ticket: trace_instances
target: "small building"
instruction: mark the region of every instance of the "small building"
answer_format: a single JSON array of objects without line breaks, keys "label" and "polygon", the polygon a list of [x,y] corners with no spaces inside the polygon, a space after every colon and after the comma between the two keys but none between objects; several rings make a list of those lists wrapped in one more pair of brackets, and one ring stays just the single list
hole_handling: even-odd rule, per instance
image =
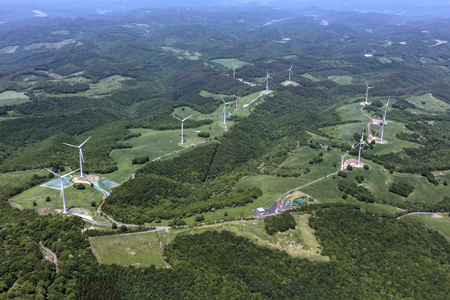
[{"label": "small building", "polygon": [[293,202],[297,205],[302,205],[307,204],[307,201],[306,201],[302,199],[298,199]]},{"label": "small building", "polygon": [[257,213],[262,214],[266,213],[265,212],[265,209],[261,207],[262,208],[258,208],[256,209]]},{"label": "small building", "polygon": [[288,200],[290,199],[288,199],[284,201],[284,204],[287,206],[295,206],[296,204],[297,203],[293,203]]}]

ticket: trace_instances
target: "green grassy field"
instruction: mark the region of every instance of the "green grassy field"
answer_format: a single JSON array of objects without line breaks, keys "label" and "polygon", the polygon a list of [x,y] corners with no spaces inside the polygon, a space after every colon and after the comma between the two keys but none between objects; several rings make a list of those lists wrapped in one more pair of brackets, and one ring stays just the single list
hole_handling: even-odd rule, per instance
[{"label": "green grassy field", "polygon": [[[406,174],[394,172],[394,174],[390,174],[383,168],[368,161],[362,160],[364,164],[367,164],[371,170],[358,169],[356,168],[352,171],[346,171],[348,176],[346,180],[350,182],[356,182],[355,175],[364,175],[364,180],[361,184],[369,189],[378,198],[382,198],[401,201],[408,200],[415,202],[417,201],[435,203],[441,199],[450,192],[450,187],[441,185],[435,186],[427,181],[425,177],[415,174]],[[339,201],[361,203],[351,196],[346,200],[341,199],[342,193],[337,188],[338,181],[342,179],[340,176],[335,178],[327,179],[304,188],[302,191],[310,195],[321,202],[334,202]],[[415,190],[406,198],[388,191],[388,185],[392,182],[406,182],[414,186]],[[354,158],[349,155],[348,158]],[[396,208],[388,208],[395,210]],[[440,179],[445,179],[440,177]]]},{"label": "green grassy field", "polygon": [[206,231],[210,231],[214,230],[218,231],[227,230],[241,236],[249,239],[258,245],[275,249],[283,250],[294,257],[305,258],[314,261],[329,261],[329,258],[320,254],[321,250],[317,241],[314,235],[314,230],[308,226],[309,215],[293,215],[297,222],[296,228],[270,236],[265,232],[263,220],[237,221],[208,225],[187,229],[182,229],[149,233],[109,236],[90,238],[90,240],[93,251],[100,263],[105,264],[115,264],[126,266],[130,265],[141,266],[148,266],[153,264],[157,267],[170,267],[162,258],[162,251],[164,246],[172,242],[177,235],[182,234],[199,234]]},{"label": "green grassy field", "polygon": [[443,216],[443,218],[438,218],[434,217],[431,215],[414,215],[410,216],[406,216],[409,218],[418,218],[423,221],[423,223],[440,231],[443,235],[447,237],[447,239],[450,239],[450,217],[447,215]]},{"label": "green grassy field", "polygon": [[107,236],[90,238],[90,241],[93,252],[101,264],[115,264],[123,266],[128,266],[130,265],[146,267],[154,264],[157,267],[170,267],[162,258],[162,247],[163,245],[159,234],[155,233],[139,233],[141,234],[121,235]]},{"label": "green grassy field", "polygon": [[[205,141],[205,138],[198,137],[197,131],[209,132],[213,136],[223,133],[221,121],[217,121],[211,124],[202,126],[198,128],[184,129],[186,146],[179,146],[181,140],[180,136],[181,130],[170,130],[158,131],[150,129],[131,129],[131,131],[141,133],[141,136],[124,142],[132,145],[133,148],[120,149],[112,151],[111,156],[116,162],[119,170],[109,174],[104,174],[108,179],[118,183],[122,183],[130,177],[130,175],[143,165],[132,165],[132,159],[136,157],[149,156],[150,160],[154,159],[196,143]],[[228,126],[232,126],[231,121]]]},{"label": "green grassy field", "polygon": [[392,60],[386,57],[377,57],[377,58],[380,62],[384,64],[388,63],[392,63]]},{"label": "green grassy field", "polygon": [[183,59],[186,58],[192,60],[198,60],[201,55],[198,51],[193,54],[192,55],[189,51],[178,49],[171,47],[164,46],[160,48],[164,50],[165,51],[171,51],[175,53],[176,54],[180,54],[179,59]]},{"label": "green grassy field", "polygon": [[[430,93],[420,96],[411,97],[406,100],[410,102],[413,104],[418,108],[416,109],[407,109],[413,112],[421,112],[425,111],[430,113],[434,113],[443,112],[450,108],[450,104],[448,104],[440,100],[433,97],[431,93]],[[423,105],[422,102],[426,102]]]},{"label": "green grassy field", "polygon": [[217,63],[224,65],[222,66],[224,66],[228,68],[233,68],[233,63],[238,68],[247,63],[243,61],[241,61],[235,58],[230,58],[232,59],[216,59],[211,61]]},{"label": "green grassy field", "polygon": [[11,105],[24,103],[28,101],[29,101],[29,97],[27,96],[22,92],[8,91],[4,91],[6,92],[0,93],[0,106]]},{"label": "green grassy field", "polygon": [[[13,207],[17,207],[20,209],[34,209],[42,213],[53,212],[58,212],[63,209],[62,199],[60,196],[60,190],[53,189],[39,186],[31,188],[16,196],[12,197],[9,201]],[[65,188],[66,207],[68,209],[72,207],[83,210],[86,214],[91,215],[96,211],[96,207],[91,207],[91,202],[101,203],[102,196],[101,192],[87,185],[85,190],[78,190],[71,186]],[[51,199],[51,202],[46,202],[45,200],[48,195]],[[33,206],[33,201],[37,201],[37,206]]]},{"label": "green grassy field", "polygon": [[343,85],[348,85],[352,84],[353,77],[351,76],[331,76],[327,78],[333,81],[338,84]]},{"label": "green grassy field", "polygon": [[13,172],[0,174],[0,186],[16,187],[26,183],[29,182],[31,178],[35,175],[42,176],[46,176],[50,173],[42,168],[41,170],[25,171]]},{"label": "green grassy field", "polygon": [[307,73],[300,75],[305,78],[309,79],[315,82],[319,81],[321,80]]},{"label": "green grassy field", "polygon": [[7,46],[0,49],[0,54],[9,53],[17,47],[15,46]]},{"label": "green grassy field", "polygon": [[45,47],[48,49],[58,49],[69,44],[74,43],[75,43],[75,40],[71,39],[67,39],[59,42],[53,42],[39,43],[35,43],[28,45],[23,46],[24,50],[32,50],[37,49],[41,47]]},{"label": "green grassy field", "polygon": [[[240,98],[238,101],[239,110],[235,111],[233,114],[233,115],[238,116],[249,116],[251,112],[251,106],[248,106],[244,108],[243,106],[248,104],[260,95],[260,92],[256,92]],[[256,102],[260,101],[262,99],[258,99]],[[263,99],[265,96],[260,97]],[[253,103],[252,106],[254,105]]]},{"label": "green grassy field", "polygon": [[59,31],[55,31],[51,32],[51,34],[60,35],[68,35],[69,33],[69,31],[65,30],[57,30]]},{"label": "green grassy field", "polygon": [[221,99],[221,97],[232,97],[231,95],[221,94],[216,94],[212,93],[202,90],[201,90],[199,94],[200,96],[205,97],[211,97],[215,99]]}]

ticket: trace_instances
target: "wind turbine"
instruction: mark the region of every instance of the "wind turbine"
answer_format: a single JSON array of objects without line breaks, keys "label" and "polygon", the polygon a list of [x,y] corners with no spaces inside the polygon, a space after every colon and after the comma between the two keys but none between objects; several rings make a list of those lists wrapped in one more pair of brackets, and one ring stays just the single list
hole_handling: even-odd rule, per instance
[{"label": "wind turbine", "polygon": [[191,115],[184,119],[181,119],[174,115],[173,115],[174,117],[180,121],[181,121],[181,143],[179,144],[184,144],[183,135],[183,133],[184,121],[191,117],[193,115]]},{"label": "wind turbine", "polygon": [[232,62],[233,66],[233,79],[235,79],[235,73],[236,65],[233,63]]},{"label": "wind turbine", "polygon": [[264,80],[266,83],[266,92],[268,92],[268,84],[269,78],[273,79],[273,78],[269,76],[268,69],[267,71],[267,75],[265,80]]},{"label": "wind turbine", "polygon": [[45,169],[55,175],[61,179],[61,195],[63,199],[63,213],[66,214],[67,212],[65,203],[64,186],[64,177],[65,177],[81,169],[78,169],[62,176],[44,167],[44,169]]},{"label": "wind turbine", "polygon": [[227,132],[226,114],[226,103],[221,95],[221,98],[224,104],[223,115],[223,123],[225,128],[225,132]]},{"label": "wind turbine", "polygon": [[359,143],[355,146],[356,148],[359,144],[359,149],[358,162],[357,167],[361,166],[360,165],[360,160],[361,152],[363,144],[367,145],[368,146],[365,142],[364,139],[364,127],[363,129],[361,139]]},{"label": "wind turbine", "polygon": [[367,83],[367,81],[365,81],[367,89],[366,88],[366,92],[365,96],[366,94],[366,99],[365,103],[367,106],[368,102],[368,93],[370,88],[374,88],[373,87],[369,87]]},{"label": "wind turbine", "polygon": [[293,64],[292,64],[290,68],[291,69],[286,70],[289,72],[289,82],[291,80],[290,77],[291,79],[291,74],[293,74],[292,70]]},{"label": "wind turbine", "polygon": [[73,145],[65,143],[62,143],[69,146],[74,147],[79,149],[80,165],[80,176],[78,177],[82,178],[84,177],[83,173],[82,164],[84,161],[84,156],[83,156],[81,147],[92,137],[90,137],[83,142],[83,143],[78,146]]},{"label": "wind turbine", "polygon": [[381,129],[381,143],[383,143],[383,135],[384,131],[385,121],[387,110],[391,111],[390,110],[390,109],[388,105],[390,100],[390,96],[385,106],[383,106],[384,110],[383,115],[383,121]]}]

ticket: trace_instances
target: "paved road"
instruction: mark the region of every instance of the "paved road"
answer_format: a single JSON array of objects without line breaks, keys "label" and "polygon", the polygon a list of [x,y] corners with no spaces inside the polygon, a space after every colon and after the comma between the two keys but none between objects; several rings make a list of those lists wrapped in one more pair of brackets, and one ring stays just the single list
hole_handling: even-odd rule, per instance
[{"label": "paved road", "polygon": [[39,244],[41,248],[42,248],[53,256],[53,263],[55,264],[56,268],[56,272],[58,272],[58,269],[57,258],[56,254],[46,247],[41,243],[41,240],[39,240]]}]

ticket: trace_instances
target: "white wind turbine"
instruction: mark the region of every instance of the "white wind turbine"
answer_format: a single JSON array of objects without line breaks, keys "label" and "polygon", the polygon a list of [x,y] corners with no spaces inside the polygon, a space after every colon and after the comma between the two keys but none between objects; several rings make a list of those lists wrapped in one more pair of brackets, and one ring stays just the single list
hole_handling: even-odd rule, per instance
[{"label": "white wind turbine", "polygon": [[79,169],[76,170],[62,176],[46,168],[43,168],[55,175],[61,179],[61,196],[63,199],[63,213],[65,214],[67,213],[65,201],[64,188],[64,177],[65,177],[73,173],[78,171]]},{"label": "white wind turbine", "polygon": [[223,113],[223,123],[225,128],[225,132],[227,132],[226,114],[226,103],[221,95],[221,98],[224,104]]},{"label": "white wind turbine", "polygon": [[266,83],[266,92],[268,92],[268,84],[269,78],[272,79],[273,79],[273,78],[269,76],[268,69],[267,72],[266,79],[264,80]]},{"label": "white wind turbine", "polygon": [[181,144],[184,144],[183,135],[183,133],[184,121],[191,117],[193,115],[191,115],[184,119],[181,119],[174,115],[173,115],[174,117],[180,121],[181,121]]},{"label": "white wind turbine", "polygon": [[359,144],[359,149],[358,162],[357,167],[361,166],[360,165],[360,160],[361,152],[363,144],[367,145],[368,147],[369,145],[366,144],[364,140],[364,127],[363,129],[361,139],[359,143],[355,146],[356,148]]},{"label": "white wind turbine", "polygon": [[235,73],[236,65],[233,63],[232,62],[233,66],[233,79],[235,79]]},{"label": "white wind turbine", "polygon": [[80,165],[80,176],[78,177],[83,178],[84,176],[82,167],[82,163],[84,163],[84,156],[83,156],[81,147],[92,137],[90,137],[83,142],[83,143],[78,146],[73,145],[65,143],[62,143],[69,146],[74,147],[79,149]]},{"label": "white wind turbine", "polygon": [[390,96],[385,106],[383,106],[384,110],[383,115],[383,122],[381,128],[381,143],[383,143],[383,137],[385,122],[387,110],[391,111],[390,110],[390,109],[388,105],[390,100]]},{"label": "white wind turbine", "polygon": [[286,70],[289,72],[289,82],[291,79],[291,74],[293,74],[292,70],[293,64],[292,64],[290,68],[291,69]]},{"label": "white wind turbine", "polygon": [[365,103],[367,106],[368,102],[368,93],[370,88],[375,88],[373,87],[369,87],[369,84],[368,86],[367,81],[365,81],[367,89],[366,88],[366,92],[365,96],[366,94],[366,99]]}]

